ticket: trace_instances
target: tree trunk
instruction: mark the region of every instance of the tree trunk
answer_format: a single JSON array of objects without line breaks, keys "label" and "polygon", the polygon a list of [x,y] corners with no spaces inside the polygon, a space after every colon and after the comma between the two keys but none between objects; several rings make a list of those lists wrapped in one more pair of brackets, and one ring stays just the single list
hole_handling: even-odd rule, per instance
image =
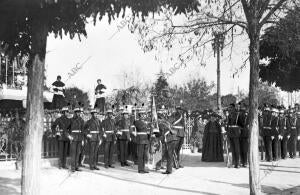
[{"label": "tree trunk", "polygon": [[[220,46],[218,42],[217,49],[217,109],[220,113],[221,109],[221,98],[220,83]],[[219,40],[218,41],[219,43]]]},{"label": "tree trunk", "polygon": [[21,185],[22,195],[40,195],[40,180],[41,146],[43,130],[43,118],[44,114],[43,105],[43,94],[44,72],[45,56],[46,52],[47,32],[47,27],[45,23],[36,16],[36,20],[32,21],[31,31],[32,37],[32,41],[29,65],[28,70],[28,81],[26,122],[24,145],[24,152],[22,164],[22,180]]},{"label": "tree trunk", "polygon": [[249,173],[250,195],[258,195],[261,193],[261,189],[259,171],[259,161],[258,138],[259,129],[258,118],[258,95],[259,73],[259,57],[260,59],[259,50],[259,30],[256,25],[252,25],[254,26],[249,26],[249,30],[250,46],[249,45],[250,54],[249,58],[250,64],[250,72],[249,95],[249,110],[250,128],[249,126],[250,131],[250,135],[249,158]]}]

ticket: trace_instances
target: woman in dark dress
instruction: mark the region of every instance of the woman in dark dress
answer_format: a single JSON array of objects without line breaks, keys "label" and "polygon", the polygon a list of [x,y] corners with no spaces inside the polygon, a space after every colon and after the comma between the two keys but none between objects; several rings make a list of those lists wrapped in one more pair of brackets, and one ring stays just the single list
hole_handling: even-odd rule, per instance
[{"label": "woman in dark dress", "polygon": [[203,142],[202,157],[202,161],[207,162],[224,162],[223,152],[222,133],[221,127],[218,121],[217,120],[219,116],[217,114],[213,113],[210,117],[209,121],[206,125],[204,131]]}]

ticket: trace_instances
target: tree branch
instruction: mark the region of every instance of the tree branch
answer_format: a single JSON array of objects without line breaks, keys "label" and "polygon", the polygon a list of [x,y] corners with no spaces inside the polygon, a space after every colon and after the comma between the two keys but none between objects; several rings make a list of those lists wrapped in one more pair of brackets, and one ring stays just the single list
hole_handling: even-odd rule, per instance
[{"label": "tree branch", "polygon": [[[260,29],[269,19],[275,12],[277,10],[284,4],[282,3],[284,3],[288,0],[279,0],[279,2],[276,2],[278,3],[273,6],[273,7],[261,21],[259,24]],[[262,14],[264,11],[265,10],[261,10]]]}]

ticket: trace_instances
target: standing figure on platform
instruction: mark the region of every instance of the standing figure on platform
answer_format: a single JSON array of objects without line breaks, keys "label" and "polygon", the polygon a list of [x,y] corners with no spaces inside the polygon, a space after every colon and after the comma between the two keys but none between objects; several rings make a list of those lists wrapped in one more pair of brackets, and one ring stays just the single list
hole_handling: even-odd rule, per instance
[{"label": "standing figure on platform", "polygon": [[242,167],[247,167],[248,161],[248,157],[249,139],[249,120],[248,113],[244,104],[241,104],[240,111],[241,115],[241,119],[242,125],[240,137],[240,147],[241,161]]},{"label": "standing figure on platform", "polygon": [[111,117],[113,117],[113,112],[110,108],[106,113],[107,113],[107,118],[102,121],[103,134],[104,144],[104,164],[105,168],[115,168],[113,165],[113,156],[115,148],[116,140],[116,127],[115,120]]},{"label": "standing figure on platform", "polygon": [[176,118],[175,119],[172,124],[173,125],[172,128],[177,131],[177,140],[175,148],[175,152],[177,157],[177,160],[179,164],[179,168],[183,168],[183,167],[180,163],[180,153],[182,146],[184,142],[185,133],[184,122],[184,116],[183,112],[180,107],[177,107],[176,110],[174,118]]},{"label": "standing figure on platform", "polygon": [[53,134],[57,136],[59,145],[59,160],[60,158],[59,168],[60,168],[66,169],[66,161],[68,150],[68,146],[70,141],[69,138],[70,134],[71,120],[67,117],[68,107],[64,107],[63,109],[62,107],[62,116],[56,119],[52,125],[51,127]]},{"label": "standing figure on platform", "polygon": [[228,117],[227,126],[226,131],[227,129],[227,135],[229,139],[231,151],[232,153],[232,161],[234,165],[234,168],[239,168],[240,152],[240,145],[239,138],[240,140],[241,129],[243,125],[243,123],[241,119],[240,112],[235,108],[235,104],[230,104],[229,116]]},{"label": "standing figure on platform", "polygon": [[71,117],[70,137],[69,137],[71,141],[71,152],[70,150],[71,156],[71,169],[73,172],[76,171],[80,171],[79,166],[79,157],[83,143],[84,135],[84,131],[83,133],[84,127],[84,121],[80,116],[81,109],[78,107],[74,109],[74,114],[72,119]]},{"label": "standing figure on platform", "polygon": [[272,159],[272,137],[271,139],[272,133],[272,127],[271,129],[272,121],[272,116],[270,108],[266,107],[264,110],[262,117],[262,134],[264,145],[266,157],[266,161],[270,162]]},{"label": "standing figure on platform", "polygon": [[61,76],[57,76],[57,80],[52,84],[53,94],[54,92],[52,103],[52,108],[55,109],[63,109],[61,108],[65,106],[65,99],[64,95],[65,89],[65,85],[61,80]]},{"label": "standing figure on platform", "polygon": [[94,108],[99,108],[100,110],[100,112],[104,112],[105,101],[105,97],[103,96],[104,92],[104,89],[106,89],[105,84],[104,86],[101,82],[101,79],[98,79],[97,81],[97,85],[95,89],[95,94],[96,100]]},{"label": "standing figure on platform", "polygon": [[146,120],[147,115],[146,111],[143,109],[139,111],[139,119],[134,121],[134,125],[136,128],[136,142],[137,146],[138,166],[138,173],[142,173],[141,174],[145,173],[149,173],[149,172],[145,170],[145,165],[148,159],[149,145],[149,137],[150,133],[148,124]]},{"label": "standing figure on platform", "polygon": [[102,136],[101,125],[100,121],[96,116],[97,111],[94,109],[92,110],[91,111],[91,117],[86,123],[84,127],[88,143],[89,155],[89,165],[91,170],[99,170],[99,168],[97,166],[97,161],[98,149],[102,142]]},{"label": "standing figure on platform", "polygon": [[211,113],[209,117],[210,117],[208,122],[205,126],[203,140],[202,157],[202,161],[207,162],[224,162],[223,152],[223,148],[222,131],[220,123],[217,120],[220,116],[215,113]]},{"label": "standing figure on platform", "polygon": [[127,164],[128,156],[128,143],[130,140],[131,139],[130,136],[131,122],[129,117],[129,113],[127,109],[124,109],[122,113],[122,117],[118,122],[117,124],[119,137],[118,137],[120,145],[120,158],[121,166],[129,166],[128,162]]}]

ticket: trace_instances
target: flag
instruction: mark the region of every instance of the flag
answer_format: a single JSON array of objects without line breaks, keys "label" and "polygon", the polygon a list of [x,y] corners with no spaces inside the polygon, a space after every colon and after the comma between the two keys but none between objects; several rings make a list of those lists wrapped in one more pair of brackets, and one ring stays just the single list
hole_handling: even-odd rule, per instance
[{"label": "flag", "polygon": [[158,125],[158,119],[156,109],[155,100],[154,95],[152,99],[151,114],[151,121],[154,126],[153,131],[153,133],[157,133],[159,132]]}]

